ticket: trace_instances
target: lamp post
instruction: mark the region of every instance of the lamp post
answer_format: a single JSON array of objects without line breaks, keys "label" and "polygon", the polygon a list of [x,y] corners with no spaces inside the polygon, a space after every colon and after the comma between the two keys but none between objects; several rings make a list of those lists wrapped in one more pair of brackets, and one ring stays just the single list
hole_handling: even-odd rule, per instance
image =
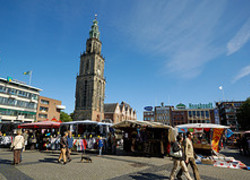
[{"label": "lamp post", "polygon": [[223,86],[219,86],[219,88],[222,92],[223,96],[223,101],[225,101],[224,91]]}]

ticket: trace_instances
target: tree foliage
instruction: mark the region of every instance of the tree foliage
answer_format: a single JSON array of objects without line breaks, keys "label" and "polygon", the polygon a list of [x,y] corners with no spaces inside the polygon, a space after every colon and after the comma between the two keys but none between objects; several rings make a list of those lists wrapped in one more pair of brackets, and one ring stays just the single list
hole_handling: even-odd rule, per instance
[{"label": "tree foliage", "polygon": [[63,122],[67,122],[72,121],[72,118],[70,117],[71,116],[66,113],[62,111],[60,113],[60,120]]},{"label": "tree foliage", "polygon": [[241,106],[237,114],[237,118],[238,122],[239,123],[242,130],[250,130],[250,96]]}]

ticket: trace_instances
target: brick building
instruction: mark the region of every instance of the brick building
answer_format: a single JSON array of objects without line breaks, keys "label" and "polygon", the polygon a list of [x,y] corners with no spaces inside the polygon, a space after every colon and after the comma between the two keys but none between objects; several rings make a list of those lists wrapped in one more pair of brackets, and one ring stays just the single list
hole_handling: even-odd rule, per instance
[{"label": "brick building", "polygon": [[37,110],[36,119],[38,121],[50,120],[54,119],[59,120],[60,118],[60,112],[65,109],[65,106],[62,105],[61,101],[53,99],[46,97],[40,96],[39,98]]},{"label": "brick building", "polygon": [[120,122],[124,120],[137,120],[137,118],[136,111],[131,108],[130,105],[124,102],[120,103],[122,104],[116,103],[110,103],[104,104],[104,119],[110,119],[114,123]]}]

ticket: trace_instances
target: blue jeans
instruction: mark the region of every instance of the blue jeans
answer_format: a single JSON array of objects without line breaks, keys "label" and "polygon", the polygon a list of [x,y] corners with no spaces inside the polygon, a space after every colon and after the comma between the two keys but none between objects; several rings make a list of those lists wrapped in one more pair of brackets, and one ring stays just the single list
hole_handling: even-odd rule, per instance
[{"label": "blue jeans", "polygon": [[99,147],[99,155],[102,155],[102,147]]}]

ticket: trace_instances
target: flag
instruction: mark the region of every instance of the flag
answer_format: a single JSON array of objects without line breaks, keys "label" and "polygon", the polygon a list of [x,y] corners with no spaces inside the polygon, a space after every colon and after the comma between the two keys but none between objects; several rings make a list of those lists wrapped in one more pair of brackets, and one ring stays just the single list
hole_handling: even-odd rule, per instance
[{"label": "flag", "polygon": [[223,88],[223,86],[219,86],[219,89],[222,90]]},{"label": "flag", "polygon": [[25,75],[30,75],[31,73],[31,71],[27,71],[27,72],[22,73]]},{"label": "flag", "polygon": [[10,78],[8,75],[7,80],[9,82],[11,82],[13,80],[11,76]]}]

